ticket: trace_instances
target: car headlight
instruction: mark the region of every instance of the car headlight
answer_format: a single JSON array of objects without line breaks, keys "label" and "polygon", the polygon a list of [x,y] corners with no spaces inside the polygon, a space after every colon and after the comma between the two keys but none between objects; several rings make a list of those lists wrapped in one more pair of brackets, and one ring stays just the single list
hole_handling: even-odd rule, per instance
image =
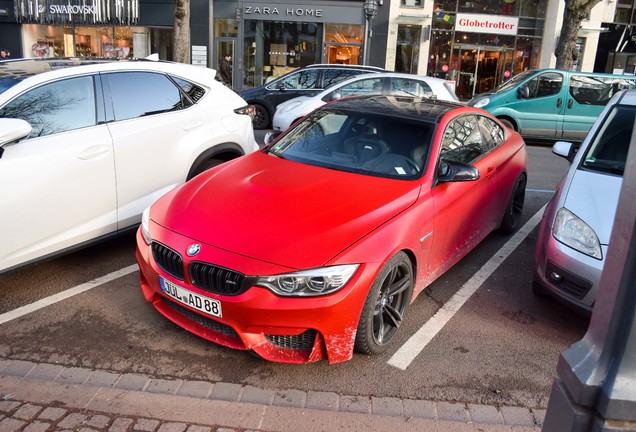
[{"label": "car headlight", "polygon": [[580,252],[600,260],[602,259],[602,253],[599,240],[594,230],[581,219],[565,208],[560,208],[557,212],[552,231],[554,238],[566,245]]},{"label": "car headlight", "polygon": [[474,107],[478,108],[482,108],[486,106],[490,103],[490,99],[487,97],[480,99],[474,104]]},{"label": "car headlight", "polygon": [[152,241],[152,239],[149,232],[149,217],[150,207],[148,207],[143,211],[142,215],[141,228],[142,235],[146,243],[150,245]]},{"label": "car headlight", "polygon": [[357,263],[352,265],[343,265],[313,269],[273,276],[259,277],[254,285],[263,286],[282,296],[296,296],[300,297],[326,295],[334,292],[344,287],[355,273],[359,266]]},{"label": "car headlight", "polygon": [[281,114],[284,113],[288,112],[296,108],[302,104],[302,102],[298,101],[293,101],[295,102],[290,102],[287,104],[281,107],[280,112]]}]

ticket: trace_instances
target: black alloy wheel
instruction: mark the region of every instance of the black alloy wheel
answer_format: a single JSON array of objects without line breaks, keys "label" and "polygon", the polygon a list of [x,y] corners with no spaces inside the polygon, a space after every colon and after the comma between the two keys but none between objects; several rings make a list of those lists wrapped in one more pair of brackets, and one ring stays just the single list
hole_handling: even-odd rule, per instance
[{"label": "black alloy wheel", "polygon": [[508,203],[504,216],[501,223],[500,230],[506,234],[511,234],[518,229],[525,201],[526,179],[525,174],[521,174],[517,180],[511,196]]},{"label": "black alloy wheel", "polygon": [[253,121],[252,121],[254,129],[260,130],[265,129],[269,127],[271,122],[271,116],[267,108],[262,105],[258,104],[254,104],[255,111],[255,115]]},{"label": "black alloy wheel", "polygon": [[385,351],[398,332],[402,324],[412,296],[414,281],[413,267],[405,252],[399,252],[385,265],[374,282],[365,302],[356,334],[355,349],[359,352],[367,354],[378,354]]}]

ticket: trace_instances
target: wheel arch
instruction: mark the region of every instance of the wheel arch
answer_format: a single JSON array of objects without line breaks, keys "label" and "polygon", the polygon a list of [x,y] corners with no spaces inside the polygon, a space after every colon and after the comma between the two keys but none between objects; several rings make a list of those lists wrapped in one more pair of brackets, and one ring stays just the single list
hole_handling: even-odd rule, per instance
[{"label": "wheel arch", "polygon": [[195,174],[200,166],[205,162],[212,159],[216,159],[225,162],[244,155],[244,151],[239,144],[228,142],[226,143],[221,143],[209,148],[196,157],[194,161],[191,165],[187,175],[186,180],[191,179]]}]

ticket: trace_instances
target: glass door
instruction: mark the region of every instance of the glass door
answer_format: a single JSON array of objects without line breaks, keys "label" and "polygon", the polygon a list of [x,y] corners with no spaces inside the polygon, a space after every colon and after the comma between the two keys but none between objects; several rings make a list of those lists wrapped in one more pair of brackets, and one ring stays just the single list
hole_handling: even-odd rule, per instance
[{"label": "glass door", "polygon": [[453,58],[456,59],[458,73],[455,74],[455,78],[458,97],[463,100],[468,100],[477,95],[492,90],[507,78],[509,77],[513,66],[513,49],[476,45],[455,45],[454,49]]},{"label": "glass door", "polygon": [[233,67],[236,60],[235,53],[235,39],[216,38],[216,48],[215,53],[214,68],[219,75],[221,63],[224,59],[225,55],[229,54],[231,58],[230,64],[232,80],[232,85],[233,89],[238,81],[237,74],[237,68]]}]

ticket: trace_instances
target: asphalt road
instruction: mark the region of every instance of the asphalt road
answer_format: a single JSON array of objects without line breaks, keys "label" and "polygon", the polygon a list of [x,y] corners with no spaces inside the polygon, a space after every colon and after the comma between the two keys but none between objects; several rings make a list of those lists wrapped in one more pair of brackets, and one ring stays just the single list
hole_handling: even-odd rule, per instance
[{"label": "asphalt road", "polygon": [[[423,292],[410,307],[406,321],[394,349],[381,356],[355,355],[351,361],[333,365],[322,362],[300,366],[268,363],[249,354],[214,345],[182,330],[165,319],[143,300],[138,283],[138,273],[133,267],[129,273],[72,297],[0,324],[0,357],[106,370],[121,373],[142,373],[153,377],[229,382],[269,389],[293,389],[336,392],[340,394],[439,400],[546,408],[559,353],[584,335],[588,321],[551,300],[533,297],[531,288],[533,257],[536,229],[531,225],[508,254],[504,248],[512,238],[494,232],[470,254]],[[0,275],[0,322],[6,313],[135,264],[134,235],[130,234],[59,258]],[[548,200],[568,165],[566,161],[551,154],[549,147],[531,147],[528,188],[523,222],[531,220]],[[472,287],[475,292],[405,368],[395,367],[391,358],[401,355],[401,347],[461,290]],[[477,279],[487,268],[495,268],[483,281]]]}]

